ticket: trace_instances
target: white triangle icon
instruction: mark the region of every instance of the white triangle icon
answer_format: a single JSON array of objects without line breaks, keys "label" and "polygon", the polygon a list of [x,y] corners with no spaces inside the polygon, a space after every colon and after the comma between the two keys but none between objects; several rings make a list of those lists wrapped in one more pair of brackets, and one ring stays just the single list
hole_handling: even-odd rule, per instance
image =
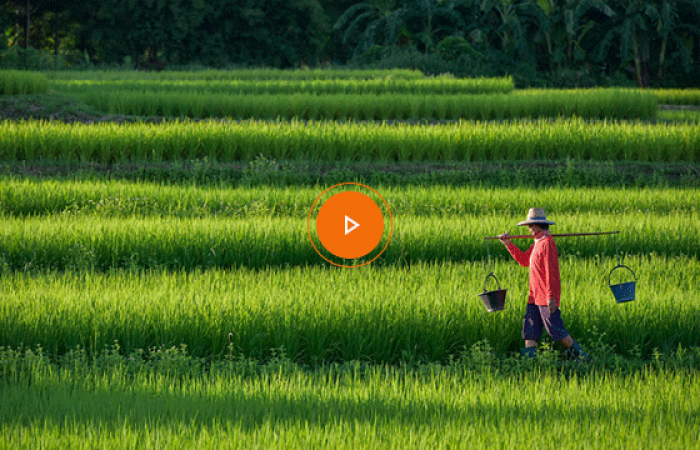
[{"label": "white triangle icon", "polygon": [[[351,232],[360,226],[360,224],[355,221],[347,216],[346,214],[345,217],[345,235],[349,234]],[[348,226],[348,221],[349,222],[353,225],[350,229]]]}]

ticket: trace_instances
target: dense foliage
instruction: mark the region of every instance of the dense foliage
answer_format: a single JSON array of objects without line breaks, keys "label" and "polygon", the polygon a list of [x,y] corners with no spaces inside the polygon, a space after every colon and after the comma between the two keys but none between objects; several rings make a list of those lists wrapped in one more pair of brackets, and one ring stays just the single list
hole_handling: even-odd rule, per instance
[{"label": "dense foliage", "polygon": [[700,63],[700,0],[629,0],[616,2],[597,0],[379,0],[332,2],[328,0],[212,0],[149,0],[144,2],[12,0],[0,7],[2,65],[23,68],[80,67],[98,65],[159,69],[176,66],[258,66],[293,67],[338,64],[381,68],[400,67],[418,69],[430,74],[449,72],[457,75],[514,76],[518,85],[580,86],[634,84],[641,86],[696,86]]}]

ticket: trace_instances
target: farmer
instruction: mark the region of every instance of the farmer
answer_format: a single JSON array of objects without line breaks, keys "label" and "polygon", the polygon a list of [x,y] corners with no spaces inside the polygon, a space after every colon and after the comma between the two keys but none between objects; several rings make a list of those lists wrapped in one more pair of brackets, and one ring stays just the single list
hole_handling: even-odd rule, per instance
[{"label": "farmer", "polygon": [[520,226],[527,225],[531,235],[535,237],[535,242],[527,251],[523,252],[510,241],[510,235],[507,231],[499,237],[515,260],[522,266],[530,267],[529,276],[529,299],[523,323],[522,336],[526,347],[520,350],[523,356],[532,358],[536,356],[537,342],[541,336],[543,326],[553,341],[560,341],[567,347],[570,357],[577,359],[590,360],[589,356],[581,350],[580,346],[569,334],[565,328],[559,307],[561,290],[557,247],[549,231],[549,225],[556,224],[546,219],[545,210],[540,208],[531,208],[526,220],[517,224]]}]

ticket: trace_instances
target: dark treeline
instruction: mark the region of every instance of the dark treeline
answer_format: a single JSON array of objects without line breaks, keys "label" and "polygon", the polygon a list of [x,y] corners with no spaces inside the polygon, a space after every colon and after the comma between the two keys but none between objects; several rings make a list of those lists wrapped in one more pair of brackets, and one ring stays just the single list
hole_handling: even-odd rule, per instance
[{"label": "dark treeline", "polygon": [[371,0],[363,2],[347,0],[4,0],[0,6],[0,65],[25,69],[111,67],[146,69],[261,66],[285,68],[342,66],[377,68],[417,68],[428,74],[449,73],[459,76],[482,76],[513,75],[518,85],[580,86],[634,84],[641,86],[698,86],[700,79],[700,0]]}]

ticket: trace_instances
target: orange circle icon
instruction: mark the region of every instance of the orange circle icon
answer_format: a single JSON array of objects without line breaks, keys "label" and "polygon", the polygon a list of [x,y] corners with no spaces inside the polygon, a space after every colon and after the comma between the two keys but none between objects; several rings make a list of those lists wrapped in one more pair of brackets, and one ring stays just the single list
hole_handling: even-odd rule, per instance
[{"label": "orange circle icon", "polygon": [[326,201],[320,209],[316,223],[316,228],[319,239],[325,248],[334,255],[346,259],[354,259],[362,257],[371,252],[379,243],[382,237],[384,229],[383,217],[380,209],[370,197],[359,192],[345,191],[334,195]]},{"label": "orange circle icon", "polygon": [[[348,268],[364,266],[375,260],[386,250],[393,232],[393,219],[386,200],[375,190],[359,183],[347,182],[335,185],[322,192],[313,203],[308,216],[307,227],[312,246],[321,257],[332,264]],[[325,251],[326,255],[317,246],[312,235],[312,216],[318,203],[319,207],[315,222],[315,229],[318,240]],[[367,261],[360,260],[354,265],[333,261],[333,257],[345,260],[357,260],[365,257],[372,258]],[[383,238],[387,241],[379,251],[378,247]],[[341,191],[333,195],[327,194],[335,188]],[[370,196],[357,191],[366,189]],[[380,208],[380,204],[387,210],[384,214]],[[385,237],[387,228],[389,231]]]}]

